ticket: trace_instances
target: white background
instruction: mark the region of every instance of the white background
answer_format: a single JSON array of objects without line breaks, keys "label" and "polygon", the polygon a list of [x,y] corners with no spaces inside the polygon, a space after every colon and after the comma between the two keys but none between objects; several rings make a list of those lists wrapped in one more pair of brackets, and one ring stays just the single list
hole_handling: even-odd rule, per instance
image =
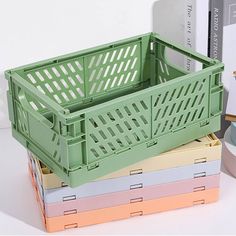
[{"label": "white background", "polygon": [[[10,68],[67,53],[151,31],[157,31],[167,37],[179,42],[183,42],[183,23],[182,0],[86,0],[39,0],[0,0],[0,127],[8,126],[6,114],[6,101],[5,97],[6,83],[3,77],[3,71]],[[137,217],[127,220],[120,221],[74,230],[65,231],[69,234],[101,234],[124,233],[137,234],[142,233],[165,234],[193,234],[202,233],[215,234],[236,232],[235,219],[236,206],[235,202],[236,190],[236,180],[222,172],[222,186],[221,200],[217,203],[142,217]],[[0,182],[1,189],[0,194],[0,234],[43,234],[44,230],[38,208],[27,172],[27,161],[25,149],[11,137],[10,129],[1,129],[0,134],[0,158],[1,163]]]}]

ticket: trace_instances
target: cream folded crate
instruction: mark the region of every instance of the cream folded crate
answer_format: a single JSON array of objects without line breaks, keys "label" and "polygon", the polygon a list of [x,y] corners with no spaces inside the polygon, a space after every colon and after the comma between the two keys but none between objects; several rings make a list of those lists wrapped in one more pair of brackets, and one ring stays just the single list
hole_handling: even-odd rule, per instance
[{"label": "cream folded crate", "polygon": [[[220,141],[214,134],[210,134],[210,135],[181,146],[168,152],[162,154],[145,160],[129,166],[120,170],[104,176],[97,180],[111,179],[130,175],[143,174],[143,173],[155,171],[172,168],[200,163],[204,163],[210,161],[217,160],[221,160],[221,150],[222,146]],[[39,164],[35,165],[38,173],[39,179],[44,189],[48,189],[59,188],[67,185],[56,175],[49,170],[45,165],[36,158],[32,158]],[[29,151],[28,156],[33,157]]]}]

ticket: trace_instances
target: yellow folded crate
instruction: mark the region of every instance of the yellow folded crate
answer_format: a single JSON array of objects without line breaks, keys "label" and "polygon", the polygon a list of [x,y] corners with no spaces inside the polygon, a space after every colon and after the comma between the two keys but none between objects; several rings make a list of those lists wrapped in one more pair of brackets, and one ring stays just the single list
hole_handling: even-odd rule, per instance
[{"label": "yellow folded crate", "polygon": [[[202,138],[181,146],[168,152],[162,154],[145,160],[134,164],[120,170],[104,176],[98,179],[103,179],[116,178],[129,175],[137,174],[141,174],[147,172],[156,171],[164,169],[173,168],[187,165],[191,165],[195,163],[201,163],[221,159],[221,143],[217,137],[213,134],[211,134]],[[44,165],[36,158],[33,160],[40,163],[36,165],[36,170],[38,173],[39,179],[44,189],[61,188],[59,187],[65,186],[64,182],[56,175],[53,173]],[[30,157],[33,154],[29,153]]]}]

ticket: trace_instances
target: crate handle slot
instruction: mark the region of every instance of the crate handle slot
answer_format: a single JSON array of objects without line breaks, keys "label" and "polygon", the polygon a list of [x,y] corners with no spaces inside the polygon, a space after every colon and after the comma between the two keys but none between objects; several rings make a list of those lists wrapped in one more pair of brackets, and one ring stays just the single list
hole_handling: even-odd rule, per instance
[{"label": "crate handle slot", "polygon": [[54,124],[54,123],[50,121],[45,117],[43,115],[36,111],[30,106],[28,101],[26,97],[24,92],[21,89],[20,92],[18,94],[18,98],[21,104],[22,108],[31,114],[34,115],[35,119],[36,117],[40,123],[42,123],[50,128],[50,129],[53,128]]}]

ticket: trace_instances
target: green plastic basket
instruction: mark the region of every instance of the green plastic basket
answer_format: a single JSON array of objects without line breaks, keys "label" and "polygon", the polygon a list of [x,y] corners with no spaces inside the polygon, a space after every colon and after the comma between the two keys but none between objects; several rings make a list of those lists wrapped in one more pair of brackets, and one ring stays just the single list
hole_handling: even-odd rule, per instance
[{"label": "green plastic basket", "polygon": [[[163,39],[158,34],[150,33],[106,45],[6,71],[5,75],[9,82],[8,100],[10,117],[12,124],[13,136],[33,153],[56,174],[72,187],[77,186],[136,162],[178,146],[216,131],[220,129],[220,116],[222,109],[222,97],[223,89],[220,79],[220,75],[223,70],[223,64],[216,60],[210,59]],[[165,55],[168,48],[202,63],[202,70],[190,74],[169,62]]]}]

